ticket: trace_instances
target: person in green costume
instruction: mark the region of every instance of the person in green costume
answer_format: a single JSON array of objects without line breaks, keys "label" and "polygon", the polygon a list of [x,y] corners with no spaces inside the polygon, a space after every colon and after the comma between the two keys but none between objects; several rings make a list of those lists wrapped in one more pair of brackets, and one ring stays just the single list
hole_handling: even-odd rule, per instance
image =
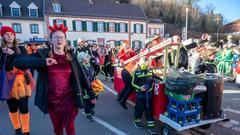
[{"label": "person in green costume", "polygon": [[217,69],[218,73],[220,76],[229,77],[230,77],[230,76],[232,73],[232,67],[231,67],[233,60],[233,55],[232,44],[225,44],[223,48],[223,50],[221,54],[218,58],[219,64],[218,62]]}]

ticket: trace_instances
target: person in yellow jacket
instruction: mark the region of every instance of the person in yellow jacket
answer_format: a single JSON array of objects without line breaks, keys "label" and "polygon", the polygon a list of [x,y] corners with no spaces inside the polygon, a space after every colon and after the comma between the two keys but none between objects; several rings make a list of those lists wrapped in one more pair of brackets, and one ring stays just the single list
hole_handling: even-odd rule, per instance
[{"label": "person in yellow jacket", "polygon": [[[27,55],[27,53],[26,49],[22,46],[18,46],[16,36],[14,31],[11,27],[5,26],[4,25],[1,29],[2,44],[0,50],[0,70],[6,70],[7,72],[7,77],[10,78],[15,78],[11,81],[13,82],[11,87],[7,87],[12,90],[11,91],[9,97],[5,97],[7,98],[7,102],[9,109],[9,116],[13,126],[15,130],[15,134],[18,135],[29,135],[30,129],[29,122],[30,124],[30,115],[28,109],[28,97],[31,96],[31,85],[30,87],[31,79],[31,74],[24,69],[18,69],[14,67],[13,62],[16,57],[21,57],[21,55]],[[19,114],[20,111],[20,116]]]}]

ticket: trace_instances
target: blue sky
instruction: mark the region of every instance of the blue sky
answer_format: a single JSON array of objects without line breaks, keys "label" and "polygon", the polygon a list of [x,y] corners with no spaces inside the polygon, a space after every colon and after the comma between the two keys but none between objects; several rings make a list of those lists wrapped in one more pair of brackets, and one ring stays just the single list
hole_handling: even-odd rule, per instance
[{"label": "blue sky", "polygon": [[222,13],[225,18],[226,20],[227,18],[227,23],[230,22],[234,21],[238,19],[240,19],[240,0],[200,0],[198,3],[198,4],[204,11],[204,7],[205,8],[207,4],[212,3],[215,7],[214,13]]}]

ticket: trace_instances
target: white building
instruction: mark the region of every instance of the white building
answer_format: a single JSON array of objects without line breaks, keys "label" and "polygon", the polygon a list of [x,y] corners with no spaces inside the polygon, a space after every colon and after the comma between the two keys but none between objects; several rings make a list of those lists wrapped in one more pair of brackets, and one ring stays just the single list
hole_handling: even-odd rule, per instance
[{"label": "white building", "polygon": [[164,37],[164,24],[162,20],[158,19],[149,19],[147,27],[147,36],[148,38],[151,37],[157,36]]},{"label": "white building", "polygon": [[94,41],[101,45],[103,45],[108,42],[114,43],[114,45],[120,45],[122,40],[129,40],[133,47],[138,46],[142,47],[145,40],[147,36],[147,18],[145,14],[143,9],[139,6],[133,5],[112,3],[104,2],[100,0],[68,0],[64,1],[56,0],[45,0],[45,11],[44,13],[47,26],[52,25],[55,23],[59,24],[63,24],[69,28],[69,30],[67,33],[67,37],[69,44],[77,45],[77,40],[80,36],[88,40]]},{"label": "white building", "polygon": [[4,0],[0,1],[0,28],[3,26],[8,26],[12,27],[15,31],[16,33],[17,39],[21,42],[27,41],[35,39],[40,39],[44,38],[44,28],[45,22],[44,24],[43,9],[42,11],[43,4],[42,0],[29,0],[25,1],[21,0]]}]

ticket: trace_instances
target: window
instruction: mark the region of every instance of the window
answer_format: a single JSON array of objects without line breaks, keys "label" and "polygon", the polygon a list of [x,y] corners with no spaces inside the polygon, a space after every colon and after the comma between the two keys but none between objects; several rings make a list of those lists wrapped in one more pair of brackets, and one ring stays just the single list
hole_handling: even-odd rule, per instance
[{"label": "window", "polygon": [[136,33],[141,33],[141,25],[137,24],[139,25],[136,25]]},{"label": "window", "polygon": [[104,32],[104,23],[102,22],[98,22],[98,32]]},{"label": "window", "polygon": [[15,32],[17,33],[21,33],[21,24],[15,23],[13,24],[12,25],[12,26]]},{"label": "window", "polygon": [[155,34],[158,35],[160,34],[160,29],[155,29]]},{"label": "window", "polygon": [[38,10],[36,9],[29,9],[29,16],[32,17],[37,17],[38,15]]},{"label": "window", "polygon": [[143,24],[134,24],[134,33],[143,33]]},{"label": "window", "polygon": [[120,23],[120,32],[123,32],[121,33],[126,32],[126,27],[125,23]]},{"label": "window", "polygon": [[80,21],[76,21],[76,31],[82,31],[82,22]]},{"label": "window", "polygon": [[115,32],[115,24],[113,22],[109,22],[109,32]]},{"label": "window", "polygon": [[53,8],[54,12],[59,13],[61,12],[61,8],[60,4],[56,4],[58,3],[54,4],[53,3]]},{"label": "window", "polygon": [[31,32],[32,33],[39,33],[39,31],[38,24],[30,24]]},{"label": "window", "polygon": [[87,21],[87,30],[88,32],[92,32],[93,30],[93,22]]},{"label": "window", "polygon": [[63,24],[63,20],[56,20],[56,24],[59,26],[61,24]]},{"label": "window", "polygon": [[151,29],[151,34],[149,35],[155,35],[155,29]]},{"label": "window", "polygon": [[12,15],[13,16],[20,16],[20,8],[11,8],[12,13],[11,11]]}]

